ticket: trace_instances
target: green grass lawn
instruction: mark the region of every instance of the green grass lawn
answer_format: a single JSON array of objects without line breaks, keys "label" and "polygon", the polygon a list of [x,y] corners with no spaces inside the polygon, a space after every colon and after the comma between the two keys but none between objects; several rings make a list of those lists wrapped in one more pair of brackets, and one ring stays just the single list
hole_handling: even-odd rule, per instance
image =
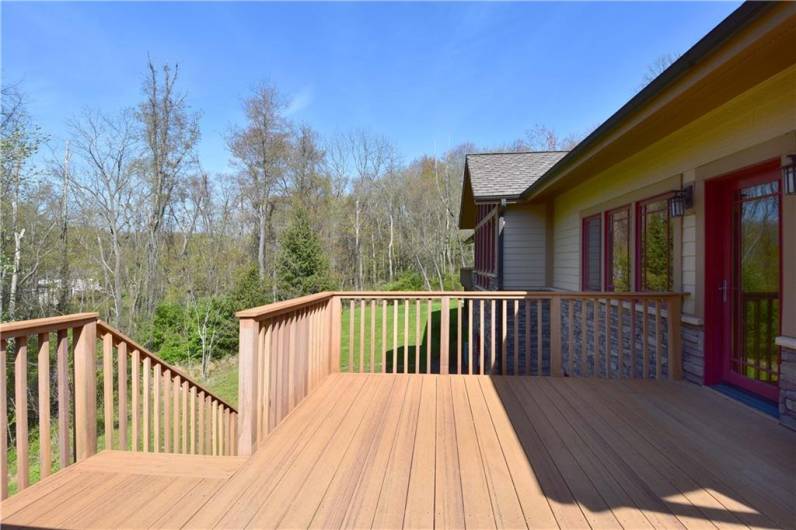
[{"label": "green grass lawn", "polygon": [[[404,372],[404,350],[406,345],[406,354],[410,372],[416,371],[416,353],[419,354],[420,372],[425,372],[427,364],[427,348],[429,340],[429,319],[431,334],[431,355],[432,367],[436,369],[439,365],[440,345],[441,300],[433,300],[430,320],[427,300],[421,300],[419,308],[420,314],[420,334],[417,333],[418,306],[414,300],[409,300],[408,309],[403,300],[399,301],[397,317],[397,342],[393,342],[395,314],[392,301],[388,302],[385,322],[381,301],[376,301],[373,312],[370,301],[366,301],[364,313],[358,301],[352,314],[348,301],[344,301],[342,316],[341,351],[341,371],[358,371],[362,362],[363,371],[381,371],[384,361],[388,372],[393,370],[393,353],[396,353],[397,371]],[[451,300],[450,313],[450,333],[449,344],[452,359],[456,348],[457,312],[457,300]],[[371,367],[371,338],[372,320],[375,316],[374,362]],[[350,324],[353,315],[354,321],[353,352],[350,352]],[[361,342],[361,325],[364,314],[364,348]],[[386,324],[386,343],[383,343],[383,329]],[[408,316],[408,333],[405,334],[406,320]]]}]

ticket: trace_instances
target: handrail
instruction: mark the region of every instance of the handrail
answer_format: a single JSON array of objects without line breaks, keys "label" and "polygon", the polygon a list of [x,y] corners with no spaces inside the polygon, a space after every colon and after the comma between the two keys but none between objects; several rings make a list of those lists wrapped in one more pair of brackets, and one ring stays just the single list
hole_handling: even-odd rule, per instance
[{"label": "handrail", "polygon": [[53,317],[49,317],[19,321],[13,321],[0,324],[0,336],[4,339],[14,338],[20,336],[40,333],[78,326],[93,320],[97,320],[99,316],[97,312],[86,312]]},{"label": "handrail", "polygon": [[646,291],[636,292],[567,291],[556,290],[546,291],[490,291],[485,291],[339,291],[328,293],[332,296],[337,296],[343,298],[370,299],[374,298],[383,299],[419,298],[423,299],[444,297],[466,299],[507,299],[528,298],[532,299],[541,298],[605,298],[618,299],[665,298],[684,297],[690,294],[685,292],[650,292]]},{"label": "handrail", "polygon": [[[90,312],[4,323],[0,325],[0,471],[0,501],[10,494],[10,479],[16,478],[16,490],[20,491],[30,484],[31,439],[29,428],[38,422],[40,478],[51,474],[55,461],[62,468],[96,454],[99,437],[97,430],[98,423],[104,426],[104,449],[220,455],[237,454],[237,409],[121,332],[100,319],[97,313]],[[9,454],[6,434],[12,425],[18,473],[13,477],[9,471]],[[35,411],[28,403],[31,397],[38,406],[35,416],[29,422],[29,413]],[[57,402],[57,416],[51,423],[51,404]],[[8,393],[14,396],[9,422]],[[51,444],[51,429],[57,432],[57,444]],[[7,388],[8,378],[13,379],[13,390]]]},{"label": "handrail", "polygon": [[[204,392],[208,396],[224,405],[233,412],[237,412],[236,408],[191,378],[183,371],[177,368],[163,360],[143,346],[99,318],[97,322],[99,336],[99,330],[109,333],[116,339],[121,342],[125,342],[134,349],[139,351],[142,356],[150,358],[152,362],[159,365],[177,375],[183,380],[188,382],[199,390]],[[128,349],[128,354],[132,355],[132,349]]]},{"label": "handrail", "polygon": [[235,316],[240,319],[260,319],[272,317],[291,312],[295,310],[322,302],[327,301],[338,293],[328,291],[300,297],[284,301],[276,302],[253,308],[243,310],[236,312]]}]

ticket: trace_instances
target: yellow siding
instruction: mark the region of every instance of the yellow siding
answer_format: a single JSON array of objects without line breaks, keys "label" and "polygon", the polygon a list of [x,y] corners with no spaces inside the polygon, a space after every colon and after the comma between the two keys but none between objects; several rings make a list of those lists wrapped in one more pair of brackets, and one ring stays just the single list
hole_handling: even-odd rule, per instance
[{"label": "yellow siding", "polygon": [[[580,221],[583,211],[625,195],[637,198],[640,190],[678,176],[703,165],[784,134],[796,129],[796,64],[768,80],[661,140],[555,198],[553,237],[554,246],[553,285],[557,288],[575,290],[579,289],[580,267]],[[683,222],[683,261],[681,265],[683,288],[694,290],[699,266],[697,241],[701,236],[697,234],[693,214]],[[700,302],[691,296],[686,306],[691,313]]]}]

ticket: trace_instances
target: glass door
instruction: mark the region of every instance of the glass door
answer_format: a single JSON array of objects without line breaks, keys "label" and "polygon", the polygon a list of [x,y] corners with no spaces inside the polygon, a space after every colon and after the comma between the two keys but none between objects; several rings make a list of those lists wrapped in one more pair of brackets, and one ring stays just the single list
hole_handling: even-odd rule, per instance
[{"label": "glass door", "polygon": [[732,251],[731,285],[723,287],[723,295],[731,305],[731,345],[725,368],[725,380],[770,399],[776,399],[779,377],[779,349],[774,343],[780,329],[780,293],[781,271],[780,247],[781,207],[780,181],[776,172],[737,181],[733,194]]}]

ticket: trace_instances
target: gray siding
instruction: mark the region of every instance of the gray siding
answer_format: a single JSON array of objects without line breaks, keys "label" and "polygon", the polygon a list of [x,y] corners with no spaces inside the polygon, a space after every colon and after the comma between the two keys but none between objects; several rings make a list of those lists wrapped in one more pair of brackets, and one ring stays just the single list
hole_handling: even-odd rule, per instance
[{"label": "gray siding", "polygon": [[544,288],[546,284],[546,258],[545,254],[546,244],[546,218],[544,205],[508,205],[504,214],[505,223],[503,235],[504,252],[503,257],[504,290],[530,290]]}]

